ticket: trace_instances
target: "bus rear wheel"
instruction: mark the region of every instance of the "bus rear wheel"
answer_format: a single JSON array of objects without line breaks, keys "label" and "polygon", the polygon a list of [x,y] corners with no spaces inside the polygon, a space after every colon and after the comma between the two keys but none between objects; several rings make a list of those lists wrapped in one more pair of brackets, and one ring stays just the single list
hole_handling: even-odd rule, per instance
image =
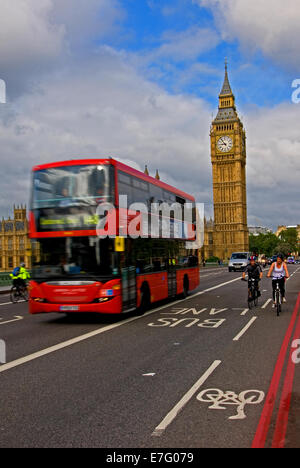
[{"label": "bus rear wheel", "polygon": [[189,290],[189,282],[188,277],[185,277],[184,280],[183,285],[183,289],[182,298],[184,299],[188,296]]}]

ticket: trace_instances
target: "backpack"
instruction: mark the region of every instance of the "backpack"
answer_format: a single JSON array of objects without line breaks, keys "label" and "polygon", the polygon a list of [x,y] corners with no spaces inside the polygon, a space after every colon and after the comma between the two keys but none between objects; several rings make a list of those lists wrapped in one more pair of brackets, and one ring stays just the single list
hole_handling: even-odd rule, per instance
[{"label": "backpack", "polygon": [[20,273],[20,267],[16,267],[16,269],[15,267],[12,273],[13,276],[15,277],[19,275]]}]

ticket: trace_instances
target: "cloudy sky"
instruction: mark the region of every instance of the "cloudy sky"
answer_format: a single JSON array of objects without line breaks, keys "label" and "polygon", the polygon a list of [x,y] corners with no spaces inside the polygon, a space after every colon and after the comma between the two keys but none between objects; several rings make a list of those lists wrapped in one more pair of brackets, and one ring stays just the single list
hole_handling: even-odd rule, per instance
[{"label": "cloudy sky", "polygon": [[247,130],[248,225],[263,225],[275,228],[278,224],[300,224],[299,201],[300,163],[300,104],[292,103],[292,94],[300,95],[292,86],[293,81],[300,78],[299,24],[300,20],[299,0],[185,0],[13,0],[0,0],[0,78],[6,82],[8,102],[0,105],[0,136],[1,180],[0,217],[10,215],[13,203],[28,203],[31,166],[41,163],[85,157],[113,156],[142,170],[147,163],[152,175],[158,168],[163,180],[195,195],[198,201],[205,203],[207,216],[212,215],[212,186],[209,139],[210,122],[217,112],[218,98],[224,76],[224,58],[228,57],[230,81],[236,97],[238,110]]}]

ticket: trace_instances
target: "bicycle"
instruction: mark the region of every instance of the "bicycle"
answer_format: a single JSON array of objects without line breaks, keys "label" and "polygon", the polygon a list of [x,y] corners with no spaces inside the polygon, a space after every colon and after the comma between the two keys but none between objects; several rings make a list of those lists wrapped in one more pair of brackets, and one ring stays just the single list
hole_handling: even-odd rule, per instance
[{"label": "bicycle", "polygon": [[282,297],[279,284],[279,283],[278,279],[276,282],[275,297],[275,306],[277,314],[278,318],[279,317],[282,310]]},{"label": "bicycle", "polygon": [[[251,279],[248,279],[248,297],[247,302],[248,300],[248,306],[250,310],[253,307],[251,306],[257,307],[258,305],[258,290],[255,283],[256,283],[257,280],[253,278],[249,278]],[[247,282],[247,280],[242,278],[242,282],[243,281]]]},{"label": "bicycle", "polygon": [[10,299],[12,303],[17,303],[22,300],[28,303],[29,295],[27,287],[19,286],[12,286],[11,290],[10,291]]}]

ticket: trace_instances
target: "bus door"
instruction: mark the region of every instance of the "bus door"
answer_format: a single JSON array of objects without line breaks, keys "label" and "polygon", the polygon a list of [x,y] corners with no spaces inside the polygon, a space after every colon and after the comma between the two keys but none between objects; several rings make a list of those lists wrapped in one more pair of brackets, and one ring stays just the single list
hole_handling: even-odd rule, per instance
[{"label": "bus door", "polygon": [[136,285],[136,270],[135,266],[131,266],[123,268],[121,271],[122,275],[122,312],[128,312],[132,310],[136,309],[137,300]]},{"label": "bus door", "polygon": [[136,267],[132,265],[131,260],[130,249],[130,245],[129,240],[122,237],[116,237],[115,242],[115,251],[118,259],[117,262],[120,266],[121,273],[122,287],[122,312],[128,312],[132,310],[136,309],[137,300],[136,283]]},{"label": "bus door", "polygon": [[176,271],[176,263],[175,259],[169,259],[168,264],[168,295],[169,297],[173,297],[176,296],[177,290]]}]

